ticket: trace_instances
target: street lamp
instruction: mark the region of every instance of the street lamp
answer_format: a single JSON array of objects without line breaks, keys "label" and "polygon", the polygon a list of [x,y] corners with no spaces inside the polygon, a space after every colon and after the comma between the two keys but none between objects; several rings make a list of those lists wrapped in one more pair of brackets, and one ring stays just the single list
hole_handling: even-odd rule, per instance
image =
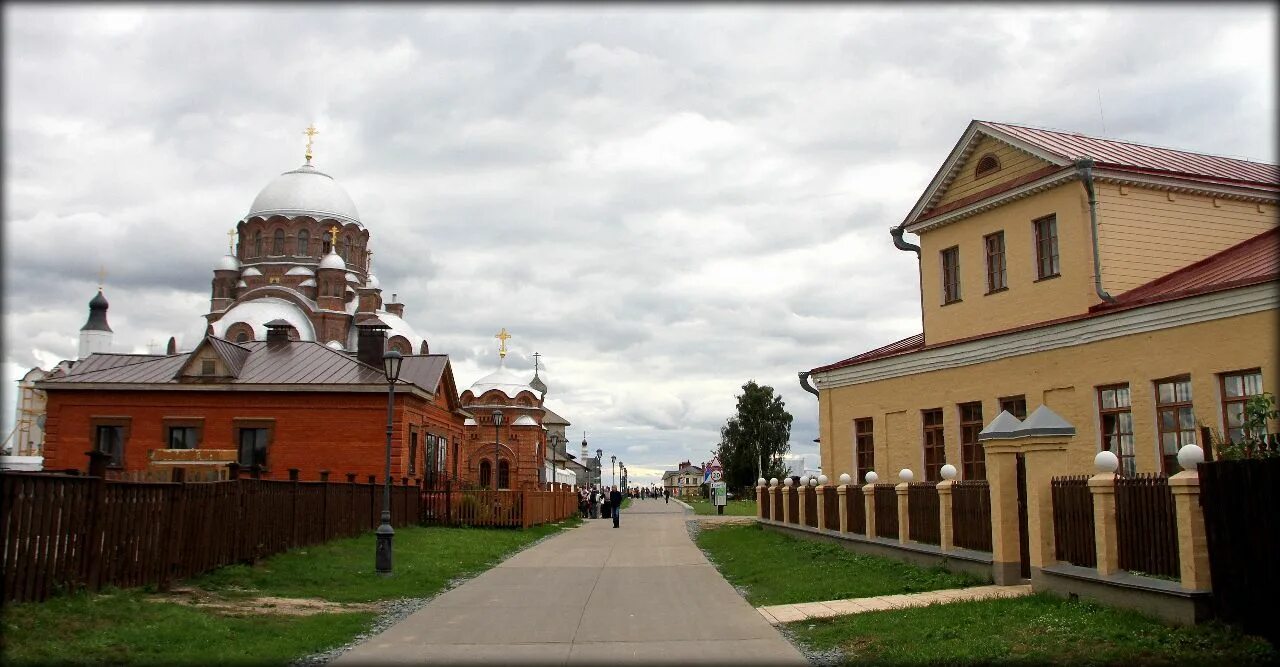
[{"label": "street lamp", "polygon": [[616,456],[611,455],[611,465],[612,485],[617,486],[616,460],[617,460]]},{"label": "street lamp", "polygon": [[493,488],[496,492],[498,489],[499,445],[499,429],[503,422],[503,413],[499,410],[492,411],[492,417],[495,429],[495,458],[492,472],[493,478]]},{"label": "street lamp", "polygon": [[392,544],[394,531],[390,523],[390,497],[391,479],[390,475],[395,383],[398,379],[403,361],[402,355],[397,350],[391,350],[384,353],[383,358],[384,371],[388,384],[388,402],[385,453],[383,506],[380,518],[380,524],[376,531],[375,571],[379,576],[390,576],[392,572]]},{"label": "street lamp", "polygon": [[596,483],[598,486],[602,484],[602,449],[596,449],[597,470]]}]

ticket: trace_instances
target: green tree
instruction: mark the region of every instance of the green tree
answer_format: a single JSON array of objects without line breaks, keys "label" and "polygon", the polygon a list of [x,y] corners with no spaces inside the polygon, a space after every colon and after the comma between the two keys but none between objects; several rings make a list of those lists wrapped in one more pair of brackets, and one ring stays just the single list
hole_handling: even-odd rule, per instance
[{"label": "green tree", "polygon": [[789,450],[789,437],[793,416],[787,412],[780,396],[776,396],[772,387],[758,385],[753,379],[742,386],[743,393],[737,396],[736,414],[729,418],[721,430],[721,442],[717,453],[720,459],[729,488],[738,489],[754,488],[758,478],[782,477],[786,470],[782,458]]}]

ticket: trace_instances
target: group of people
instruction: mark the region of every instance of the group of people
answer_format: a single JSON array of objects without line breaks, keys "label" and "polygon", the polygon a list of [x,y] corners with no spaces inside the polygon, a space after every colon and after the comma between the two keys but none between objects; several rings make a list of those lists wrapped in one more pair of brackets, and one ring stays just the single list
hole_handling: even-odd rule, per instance
[{"label": "group of people", "polygon": [[631,488],[628,493],[630,497],[637,499],[646,499],[664,497],[669,498],[669,490],[665,489],[660,490],[655,487]]},{"label": "group of people", "polygon": [[579,509],[584,519],[612,518],[614,528],[619,527],[619,513],[624,494],[615,487],[605,487],[594,486],[582,489],[579,493]]}]

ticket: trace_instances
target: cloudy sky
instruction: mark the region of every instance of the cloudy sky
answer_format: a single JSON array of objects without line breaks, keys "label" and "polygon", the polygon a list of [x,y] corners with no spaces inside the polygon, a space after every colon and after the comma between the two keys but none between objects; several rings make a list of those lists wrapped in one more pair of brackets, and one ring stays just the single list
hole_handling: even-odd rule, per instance
[{"label": "cloudy sky", "polygon": [[227,235],[263,184],[302,163],[303,127],[316,122],[315,162],[350,192],[369,231],[381,284],[407,304],[407,319],[429,338],[432,351],[449,353],[461,388],[494,368],[497,329],[513,332],[511,367],[531,369],[531,353],[543,354],[549,405],[573,422],[570,434],[626,461],[635,481],[650,482],[681,459],[705,460],[746,379],[774,386],[794,416],[792,450],[816,458],[816,401],[798,387],[796,373],[920,331],[915,260],[892,247],[887,228],[900,222],[972,118],[1006,121],[1272,162],[1276,160],[1275,9],[1267,5],[979,6],[505,6],[282,7],[6,5],[4,9],[4,433],[12,427],[14,382],[26,370],[72,356],[103,263],[116,349],[143,352],[175,335],[188,350],[202,330],[213,263],[226,251]]}]

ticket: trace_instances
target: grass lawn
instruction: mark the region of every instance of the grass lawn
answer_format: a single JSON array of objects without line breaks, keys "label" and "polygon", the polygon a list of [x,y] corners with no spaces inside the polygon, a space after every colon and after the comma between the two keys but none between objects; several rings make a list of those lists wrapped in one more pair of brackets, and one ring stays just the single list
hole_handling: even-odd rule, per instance
[{"label": "grass lawn", "polygon": [[991,600],[859,614],[829,619],[800,621],[784,627],[805,646],[822,651],[839,650],[846,664],[918,665],[931,664],[965,665],[999,663],[1085,665],[1128,664],[1224,664],[1241,665],[1274,663],[1280,657],[1266,641],[1214,625],[1185,628],[1170,627],[1140,614],[1042,594],[1023,598]]},{"label": "grass lawn", "polygon": [[[724,515],[743,516],[757,516],[757,503],[753,500],[728,500],[724,511]],[[693,508],[695,513],[699,515],[713,515],[717,514],[716,508],[709,500],[700,498],[681,498]]]},{"label": "grass lawn", "polygon": [[704,527],[697,539],[698,545],[731,584],[746,588],[748,601],[755,606],[797,603],[926,591],[979,585],[990,583],[967,574],[953,573],[940,568],[924,569],[895,560],[853,553],[838,545],[799,539],[764,529],[754,524]]},{"label": "grass lawn", "polygon": [[[376,614],[371,611],[333,611],[304,617],[267,614],[232,615],[176,603],[147,601],[147,590],[133,589],[58,597],[45,602],[9,605],[4,608],[0,663],[11,664],[85,663],[194,664],[281,664],[346,643],[369,627]],[[385,579],[374,574],[374,533],[282,553],[254,565],[228,566],[182,583],[219,594],[229,599],[249,597],[317,598],[334,602],[368,602],[410,597],[428,597],[442,591],[451,580],[484,571],[515,550],[581,520],[575,518],[558,525],[546,525],[524,530],[468,528],[412,527],[396,530],[394,545],[394,576]]]}]

